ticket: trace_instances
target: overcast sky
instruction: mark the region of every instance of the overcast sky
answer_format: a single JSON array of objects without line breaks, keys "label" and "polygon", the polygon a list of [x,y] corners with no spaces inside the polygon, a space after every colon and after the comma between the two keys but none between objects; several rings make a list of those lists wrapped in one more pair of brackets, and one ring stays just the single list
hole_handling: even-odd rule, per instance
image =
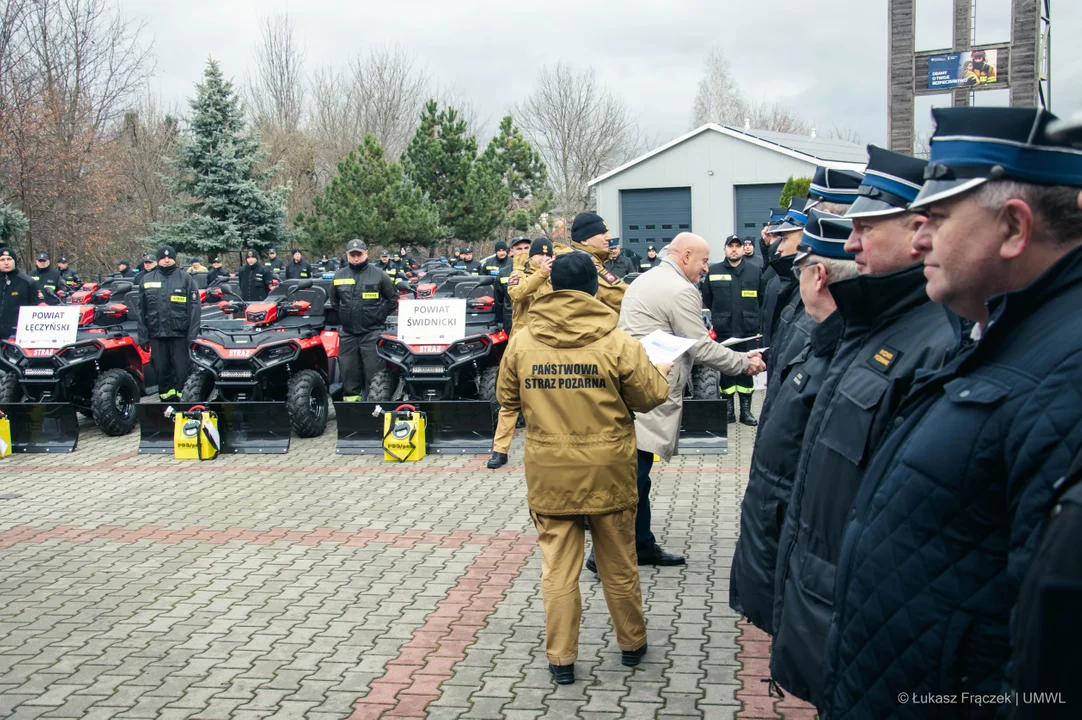
[{"label": "overcast sky", "polygon": [[[191,0],[164,3],[159,0],[119,0],[124,14],[145,19],[157,53],[158,71],[152,86],[166,103],[183,104],[200,78],[207,56],[218,58],[226,74],[241,82],[249,68],[258,36],[258,17],[288,11],[307,50],[308,69],[324,65],[344,66],[349,59],[374,47],[397,45],[411,53],[439,82],[470,98],[491,133],[511,102],[527,95],[540,66],[560,60],[595,68],[600,79],[624,99],[643,127],[662,143],[689,130],[692,105],[706,55],[713,44],[724,48],[739,84],[752,97],[782,100],[815,124],[822,135],[833,125],[855,127],[864,142],[884,143],[886,134],[886,70],[887,48],[886,0],[571,0],[550,0],[532,5],[483,0],[415,0],[346,2],[342,0]],[[1082,1],[1053,1],[1053,109],[1063,117],[1082,107],[1082,56],[1071,47],[1082,30]],[[951,44],[951,0],[918,0],[918,51]],[[1008,37],[1010,0],[977,0],[977,42],[1005,41]],[[927,126],[928,99],[918,99],[918,127]],[[984,99],[1005,103],[1001,93]]]}]

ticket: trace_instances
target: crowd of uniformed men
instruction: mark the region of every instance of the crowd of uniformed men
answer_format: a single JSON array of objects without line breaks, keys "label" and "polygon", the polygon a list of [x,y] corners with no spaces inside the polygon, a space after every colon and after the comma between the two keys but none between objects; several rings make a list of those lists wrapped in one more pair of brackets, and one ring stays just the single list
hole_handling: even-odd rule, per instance
[{"label": "crowd of uniformed men", "polygon": [[[528,501],[542,547],[547,656],[557,683],[573,682],[581,606],[578,588],[587,525],[594,541],[586,566],[600,576],[625,665],[636,665],[647,650],[637,565],[684,565],[684,557],[663,551],[652,533],[649,498],[653,462],[677,453],[682,398],[694,363],[717,370],[731,421],[758,427],[730,580],[730,606],[771,636],[770,684],[814,703],[823,718],[929,717],[936,712],[951,717],[1079,717],[1079,694],[1069,681],[1082,653],[1077,615],[1082,602],[1082,247],[1082,159],[1076,127],[1056,132],[1049,112],[1020,108],[935,109],[929,161],[870,146],[865,173],[819,167],[807,197],[774,210],[759,239],[726,238],[723,258],[711,264],[708,242],[687,232],[673,238],[663,259],[652,245],[643,259],[614,243],[602,218],[590,212],[576,217],[568,238],[515,239],[479,262],[468,247],[445,261],[454,268],[495,277],[503,324],[510,336],[496,389],[501,405],[489,468],[504,465],[516,421],[525,416]],[[249,251],[236,276],[244,300],[263,300],[274,277],[290,279],[334,271],[330,299],[342,320],[341,359],[347,399],[359,399],[380,366],[373,345],[397,296],[394,278],[418,268],[405,247],[369,265],[366,242],[352,240],[342,265],[324,255],[314,266],[296,249],[287,261]],[[152,344],[164,400],[176,395],[187,372],[188,346],[198,328],[198,291],[190,272],[224,273],[220,257],[178,273],[175,251],[166,245],[134,271],[125,260],[116,269],[137,283],[138,342]],[[19,306],[39,303],[44,290],[80,283],[65,259],[38,254],[32,275],[20,273],[12,248],[1,248],[0,335],[12,336]],[[658,329],[697,341],[675,364],[652,366],[638,340]],[[771,374],[759,420],[751,413],[752,377],[768,368]],[[1025,692],[1060,692],[1039,702]],[[1073,715],[1053,714],[1073,702]]]}]

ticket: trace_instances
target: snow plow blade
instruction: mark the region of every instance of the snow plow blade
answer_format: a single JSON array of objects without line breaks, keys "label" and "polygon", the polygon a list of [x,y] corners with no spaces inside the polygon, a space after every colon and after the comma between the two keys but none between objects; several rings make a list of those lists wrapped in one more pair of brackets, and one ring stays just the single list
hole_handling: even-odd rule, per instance
[{"label": "snow plow blade", "polygon": [[[288,452],[290,441],[290,425],[288,412],[284,402],[213,402],[209,403],[198,403],[217,414],[221,445],[220,454],[282,454]],[[140,431],[139,454],[172,454],[174,450],[173,444],[174,424],[172,419],[165,417],[165,409],[171,405],[178,411],[189,409],[193,404],[185,403],[141,403],[136,409]]]},{"label": "snow plow blade", "polygon": [[76,449],[79,434],[78,419],[74,405],[67,403],[31,403],[8,403],[0,404],[0,409],[9,419],[13,453],[69,453]]},{"label": "snow plow blade", "polygon": [[727,402],[723,400],[684,400],[679,439],[679,452],[685,454],[728,454],[727,429]]},{"label": "snow plow blade", "polygon": [[[409,403],[427,417],[426,444],[428,453],[449,454],[489,454],[491,450],[496,414],[488,401],[447,400],[441,401],[413,401]],[[389,401],[380,403],[368,402],[334,402],[337,421],[337,434],[336,454],[350,455],[383,453],[384,413],[392,411],[402,403]]]}]

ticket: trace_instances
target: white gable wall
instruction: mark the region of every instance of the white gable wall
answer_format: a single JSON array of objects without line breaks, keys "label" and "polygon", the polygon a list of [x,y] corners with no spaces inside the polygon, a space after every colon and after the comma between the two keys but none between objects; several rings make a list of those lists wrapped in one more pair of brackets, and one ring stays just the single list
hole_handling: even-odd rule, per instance
[{"label": "white gable wall", "polygon": [[790,177],[811,177],[817,165],[713,131],[708,130],[596,184],[597,213],[605,219],[612,235],[622,234],[623,223],[620,214],[620,190],[674,187],[691,187],[692,216],[692,231],[706,238],[710,244],[712,262],[724,258],[723,239],[734,232],[734,185],[765,183],[783,183]]}]

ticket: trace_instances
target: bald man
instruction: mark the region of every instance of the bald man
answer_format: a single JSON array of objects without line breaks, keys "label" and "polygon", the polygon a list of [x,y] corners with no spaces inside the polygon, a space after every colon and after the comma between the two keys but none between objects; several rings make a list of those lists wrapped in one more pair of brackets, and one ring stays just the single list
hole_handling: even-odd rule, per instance
[{"label": "bald man", "polygon": [[[670,391],[666,402],[649,413],[637,415],[635,420],[638,455],[638,508],[636,518],[636,542],[639,565],[675,566],[685,564],[685,557],[662,551],[650,529],[649,493],[651,486],[650,473],[655,453],[666,462],[677,452],[684,389],[694,363],[714,368],[727,375],[757,374],[766,368],[758,352],[737,353],[711,340],[702,320],[702,299],[697,287],[709,264],[709,246],[705,239],[691,233],[681,233],[674,238],[663,261],[656,267],[644,273],[626,290],[620,312],[619,327],[638,340],[656,330],[697,341],[690,351],[677,359],[669,375]],[[586,566],[596,573],[596,567],[591,556]]]}]

